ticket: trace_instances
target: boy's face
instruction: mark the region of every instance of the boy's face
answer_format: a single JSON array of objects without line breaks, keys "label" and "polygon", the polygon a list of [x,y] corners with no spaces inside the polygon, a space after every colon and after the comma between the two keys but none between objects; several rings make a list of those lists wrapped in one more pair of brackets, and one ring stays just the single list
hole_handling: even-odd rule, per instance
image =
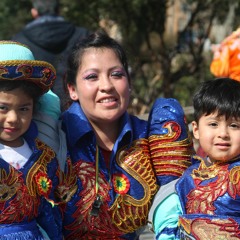
[{"label": "boy's face", "polygon": [[12,147],[18,147],[23,144],[23,140],[21,136],[27,131],[30,125],[32,117],[33,111],[33,99],[28,96],[19,88],[11,91],[0,91],[0,143]]},{"label": "boy's face", "polygon": [[198,125],[196,122],[192,122],[193,130],[193,134],[195,138],[199,140],[199,143],[211,162],[220,161],[224,162],[232,159],[240,154],[240,119],[236,119],[231,117],[226,120],[225,116],[218,116],[217,112],[206,116],[201,116]]}]

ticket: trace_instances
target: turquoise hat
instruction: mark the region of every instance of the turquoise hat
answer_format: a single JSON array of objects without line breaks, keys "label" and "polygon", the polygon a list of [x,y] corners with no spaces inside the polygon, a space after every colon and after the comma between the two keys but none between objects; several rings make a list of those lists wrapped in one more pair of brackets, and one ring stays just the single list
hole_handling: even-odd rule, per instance
[{"label": "turquoise hat", "polygon": [[35,60],[33,54],[29,48],[25,45],[21,43],[14,41],[0,41],[0,80],[13,80],[15,81],[20,80],[24,80],[29,81],[35,83],[38,87],[42,89],[43,94],[51,89],[56,78],[56,71],[54,67],[48,62]]}]

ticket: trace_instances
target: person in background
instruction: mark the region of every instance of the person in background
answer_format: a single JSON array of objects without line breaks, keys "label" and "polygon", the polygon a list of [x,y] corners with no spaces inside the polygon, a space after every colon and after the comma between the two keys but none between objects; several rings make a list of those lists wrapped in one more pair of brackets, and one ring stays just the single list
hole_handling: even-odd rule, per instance
[{"label": "person in background", "polygon": [[[64,73],[65,75],[67,57],[75,41],[89,35],[90,31],[83,27],[78,27],[73,24],[69,22],[65,21],[63,17],[59,15],[60,13],[60,5],[59,0],[32,0],[33,7],[31,10],[31,14],[34,20],[27,24],[20,32],[15,35],[12,39],[27,45],[33,53],[34,57],[37,59],[49,62],[54,66],[57,72],[57,78],[53,86],[52,91],[56,94],[62,99],[64,92]],[[66,104],[61,102],[61,106],[65,106],[63,105]]]},{"label": "person in background", "polygon": [[62,115],[63,129],[66,134],[68,149],[71,161],[68,165],[68,173],[66,177],[66,183],[70,188],[64,198],[69,200],[64,208],[63,227],[64,236],[69,240],[86,239],[138,239],[143,227],[147,224],[148,214],[152,200],[159,187],[179,177],[190,164],[190,157],[191,141],[188,137],[187,125],[183,110],[177,100],[161,98],[156,100],[150,113],[148,122],[131,115],[127,112],[131,91],[131,84],[126,54],[120,44],[103,32],[96,32],[76,43],[69,57],[67,72],[67,84],[70,97],[73,101],[71,105]]},{"label": "person in background", "polygon": [[[201,240],[210,239],[240,239],[240,82],[229,78],[219,78],[203,82],[193,97],[194,115],[195,120],[192,122],[194,138],[198,139],[204,151],[208,155],[204,159],[197,155],[193,155],[193,158],[196,162],[184,172],[177,182],[174,192],[160,202],[154,214],[154,225],[157,240],[162,239],[197,239]],[[168,230],[175,224],[175,229],[170,236]]]},{"label": "person in background", "polygon": [[55,152],[48,146],[38,138],[38,130],[36,125],[32,119],[34,112],[37,108],[39,98],[45,94],[53,85],[56,75],[54,67],[50,64],[44,61],[39,61],[35,60],[32,53],[28,47],[20,43],[13,41],[0,41],[0,67],[1,71],[0,78],[0,126],[0,194],[1,198],[0,205],[0,238],[9,240],[18,239],[45,239],[39,229],[43,229],[51,240],[55,240],[63,239],[62,234],[62,223],[60,211],[56,203],[54,192],[59,183],[57,175],[59,167]]}]

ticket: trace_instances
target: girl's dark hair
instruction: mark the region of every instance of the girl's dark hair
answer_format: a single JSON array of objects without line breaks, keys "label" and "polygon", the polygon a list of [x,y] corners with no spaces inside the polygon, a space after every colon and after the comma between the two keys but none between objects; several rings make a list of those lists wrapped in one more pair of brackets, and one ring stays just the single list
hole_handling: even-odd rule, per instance
[{"label": "girl's dark hair", "polygon": [[18,88],[22,89],[26,95],[27,95],[34,100],[33,101],[34,106],[36,106],[36,104],[39,98],[42,94],[42,92],[41,88],[36,86],[37,85],[29,81],[21,80],[2,80],[4,81],[0,81],[0,91],[10,91],[14,90]]},{"label": "girl's dark hair", "polygon": [[204,115],[206,116],[212,113],[217,112],[219,116],[225,116],[227,120],[230,117],[240,118],[240,82],[229,78],[217,78],[219,79],[210,80],[202,83],[199,88],[195,93],[193,98],[194,116],[195,121],[199,121],[200,117]]},{"label": "girl's dark hair", "polygon": [[120,44],[115,40],[107,35],[106,33],[101,31],[98,31],[94,33],[76,43],[73,48],[72,51],[69,56],[68,61],[66,76],[66,83],[73,85],[77,84],[76,83],[76,78],[79,67],[81,64],[82,57],[84,53],[85,50],[91,48],[106,48],[111,49],[115,52],[123,66],[126,72],[129,82],[130,84],[130,77],[128,67],[128,63],[125,51],[124,50]]}]

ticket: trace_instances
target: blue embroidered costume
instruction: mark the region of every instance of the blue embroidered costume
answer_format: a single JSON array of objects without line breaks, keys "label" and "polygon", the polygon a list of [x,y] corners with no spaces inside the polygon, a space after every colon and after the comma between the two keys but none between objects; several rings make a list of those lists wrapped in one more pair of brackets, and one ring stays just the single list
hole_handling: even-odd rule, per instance
[{"label": "blue embroidered costume", "polygon": [[189,168],[180,179],[176,185],[176,189],[184,213],[180,217],[179,223],[180,229],[180,235],[181,239],[240,239],[240,164],[239,157],[227,163],[216,163],[208,167],[205,165],[204,160],[197,157],[200,161]]},{"label": "blue embroidered costume", "polygon": [[54,190],[58,182],[58,178],[56,175],[58,168],[58,162],[52,149],[48,147],[36,137],[38,133],[36,126],[32,121],[30,128],[24,135],[24,139],[26,140],[33,152],[31,156],[23,167],[18,170],[0,158],[0,231],[0,238],[9,240],[14,239],[44,239],[38,228],[39,224],[47,233],[51,240],[57,240],[62,239],[61,226],[61,217],[59,209],[53,205],[55,200],[54,195]]},{"label": "blue embroidered costume", "polygon": [[189,165],[191,144],[189,140],[183,110],[175,99],[158,99],[154,105],[148,121],[141,120],[126,113],[122,117],[121,131],[111,153],[109,166],[106,165],[102,151],[97,145],[95,134],[89,122],[83,112],[79,103],[74,102],[63,115],[63,128],[66,134],[71,161],[69,165],[68,172],[64,180],[68,188],[63,197],[68,201],[64,209],[64,235],[68,240],[87,239],[137,239],[139,229],[146,225],[149,209],[153,198],[159,187],[179,177]]},{"label": "blue embroidered costume", "polygon": [[181,178],[176,182],[171,182],[172,186],[168,185],[166,192],[162,191],[160,196],[156,199],[159,205],[154,209],[155,213],[154,222],[155,232],[157,240],[164,239],[194,239],[203,240],[207,239],[211,240],[220,239],[240,239],[240,210],[239,206],[240,200],[240,166],[239,157],[227,163],[216,163],[208,167],[205,164],[204,160],[196,155],[191,159],[195,163],[187,169]]}]

